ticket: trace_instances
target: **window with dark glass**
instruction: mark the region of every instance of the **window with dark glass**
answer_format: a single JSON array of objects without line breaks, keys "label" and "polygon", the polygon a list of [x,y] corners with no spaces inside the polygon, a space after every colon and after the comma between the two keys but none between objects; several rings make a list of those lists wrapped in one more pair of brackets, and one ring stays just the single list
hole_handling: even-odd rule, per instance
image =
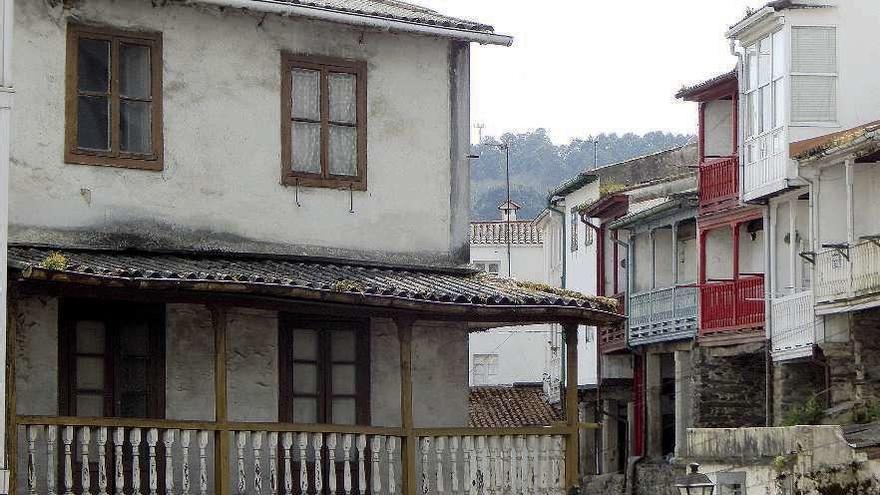
[{"label": "window with dark glass", "polygon": [[161,305],[126,303],[93,302],[76,300],[63,300],[60,312],[60,349],[61,409],[64,414],[72,416],[159,418],[164,417],[164,311]]},{"label": "window with dark glass", "polygon": [[279,336],[280,346],[280,417],[283,421],[297,423],[369,424],[369,328],[367,323],[358,321],[328,321],[303,318],[292,315],[282,315]]},{"label": "window with dark glass", "polygon": [[161,100],[162,80],[161,35],[153,33],[136,33],[71,24],[68,28],[67,105],[65,161],[72,163],[158,170],[162,169],[162,121]]},{"label": "window with dark glass", "polygon": [[282,184],[312,187],[326,187],[366,190],[366,63],[348,60],[284,55],[282,62]]}]

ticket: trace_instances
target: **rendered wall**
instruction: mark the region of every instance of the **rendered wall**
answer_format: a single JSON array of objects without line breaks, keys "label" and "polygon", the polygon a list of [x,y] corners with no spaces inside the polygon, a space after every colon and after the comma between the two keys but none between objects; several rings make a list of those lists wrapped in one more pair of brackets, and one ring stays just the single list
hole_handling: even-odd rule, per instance
[{"label": "rendered wall", "polygon": [[[433,263],[452,263],[467,246],[466,238],[451,234],[466,230],[466,218],[451,226],[452,209],[467,210],[466,184],[459,184],[452,200],[452,106],[468,101],[464,84],[453,94],[450,83],[465,78],[467,48],[441,39],[365,31],[334,24],[271,15],[257,16],[174,2],[84,0],[62,8],[71,2],[16,1],[15,70],[18,81],[17,105],[28,110],[14,113],[10,203],[12,240],[19,241],[122,247],[203,248],[359,257]],[[63,164],[66,23],[72,20],[163,33],[165,166],[162,172]],[[300,188],[297,208],[294,188],[280,185],[280,59],[282,51],[365,60],[368,67],[368,190],[364,192]],[[456,52],[456,71],[450,71],[451,52]],[[455,173],[455,181],[467,181],[468,174]],[[353,198],[355,214],[348,212]]]}]

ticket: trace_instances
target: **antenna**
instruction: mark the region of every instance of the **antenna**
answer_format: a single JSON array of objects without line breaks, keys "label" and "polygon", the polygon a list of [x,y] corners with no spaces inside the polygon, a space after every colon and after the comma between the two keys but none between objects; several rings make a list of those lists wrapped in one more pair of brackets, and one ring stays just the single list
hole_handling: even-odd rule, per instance
[{"label": "antenna", "polygon": [[478,122],[474,124],[474,129],[475,127],[478,131],[478,144],[481,144],[483,140],[483,129],[486,127],[485,124],[481,122]]}]

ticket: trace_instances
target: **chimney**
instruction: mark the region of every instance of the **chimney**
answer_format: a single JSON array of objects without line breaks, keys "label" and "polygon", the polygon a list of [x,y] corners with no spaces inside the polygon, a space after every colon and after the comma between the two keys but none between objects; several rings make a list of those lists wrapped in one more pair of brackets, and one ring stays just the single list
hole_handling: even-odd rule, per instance
[{"label": "chimney", "polygon": [[516,215],[521,206],[516,203],[512,201],[506,201],[501,203],[498,207],[501,214],[501,221],[506,221],[509,215],[509,220],[512,222],[518,220]]}]

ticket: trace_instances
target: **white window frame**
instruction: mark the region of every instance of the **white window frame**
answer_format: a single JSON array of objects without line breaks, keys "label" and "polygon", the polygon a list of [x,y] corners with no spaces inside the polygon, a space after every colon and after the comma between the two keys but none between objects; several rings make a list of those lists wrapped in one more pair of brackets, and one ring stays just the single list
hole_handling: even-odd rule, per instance
[{"label": "white window frame", "polygon": [[[789,45],[788,53],[789,65],[789,72],[792,80],[797,77],[802,76],[825,77],[833,78],[835,81],[835,106],[834,110],[835,118],[833,121],[814,121],[794,122],[791,118],[791,109],[789,112],[789,126],[794,127],[825,127],[832,128],[839,127],[840,93],[840,46],[838,34],[839,30],[837,25],[799,25],[795,26],[791,26],[788,39]],[[793,65],[791,61],[794,48],[793,34],[795,29],[808,29],[811,28],[833,29],[835,38],[835,72],[831,73],[793,72]],[[789,108],[793,108],[793,91],[788,91]]]},{"label": "white window frame", "polygon": [[[475,386],[493,384],[493,378],[498,377],[499,361],[499,353],[475,353],[473,356],[472,381]],[[478,381],[478,375],[480,378]]]},{"label": "white window frame", "polygon": [[[473,266],[478,270],[493,276],[497,276],[500,274],[501,262],[500,260],[481,260],[472,262]],[[492,268],[493,264],[495,266],[495,270],[493,272]]]}]

